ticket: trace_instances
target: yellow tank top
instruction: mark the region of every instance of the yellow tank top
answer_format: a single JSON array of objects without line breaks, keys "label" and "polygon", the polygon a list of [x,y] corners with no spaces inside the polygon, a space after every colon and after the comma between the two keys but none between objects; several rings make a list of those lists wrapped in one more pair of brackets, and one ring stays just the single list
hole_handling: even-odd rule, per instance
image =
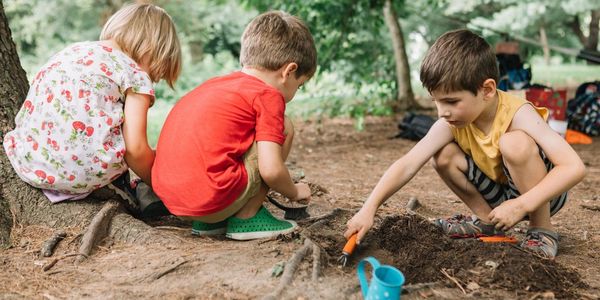
[{"label": "yellow tank top", "polygon": [[[498,90],[498,97],[499,99],[496,114],[491,129],[487,135],[477,128],[473,123],[463,128],[451,128],[455,141],[464,152],[473,158],[475,163],[481,170],[485,174],[492,180],[496,182],[506,184],[507,180],[502,168],[503,166],[502,156],[499,150],[499,139],[505,133],[512,121],[515,114],[522,105],[527,104],[532,104],[526,100],[517,97],[508,93]],[[545,121],[548,116],[548,110],[545,108],[534,107],[539,114]]]}]

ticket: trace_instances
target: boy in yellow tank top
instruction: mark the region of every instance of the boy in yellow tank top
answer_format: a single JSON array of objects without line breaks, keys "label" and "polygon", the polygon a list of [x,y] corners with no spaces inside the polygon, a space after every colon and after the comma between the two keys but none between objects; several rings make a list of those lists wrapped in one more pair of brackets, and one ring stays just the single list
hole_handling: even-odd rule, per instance
[{"label": "boy in yellow tank top", "polygon": [[430,158],[435,169],[449,187],[473,212],[473,216],[456,215],[448,219],[439,219],[435,222],[451,237],[460,238],[501,235],[520,221],[529,219],[529,230],[519,246],[548,258],[554,258],[558,250],[558,234],[552,227],[550,219],[565,203],[567,191],[584,178],[585,167],[575,151],[555,132],[545,122],[548,114],[547,110],[535,107],[525,100],[497,90],[498,72],[495,55],[489,44],[479,36],[467,30],[459,30],[444,33],[429,50],[422,64],[420,78],[435,102],[439,118],[426,135],[405,155],[396,161],[384,174],[360,210],[348,223],[345,234],[346,238],[357,232],[359,242],[372,226],[376,211],[383,202],[407,183]]}]

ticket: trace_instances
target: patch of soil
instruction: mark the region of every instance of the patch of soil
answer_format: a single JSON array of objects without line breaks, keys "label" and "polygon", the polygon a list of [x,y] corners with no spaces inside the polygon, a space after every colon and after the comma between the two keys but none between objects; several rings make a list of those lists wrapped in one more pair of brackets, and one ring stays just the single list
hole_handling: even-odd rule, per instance
[{"label": "patch of soil", "polygon": [[[424,218],[415,214],[392,215],[383,219],[378,226],[372,229],[353,255],[347,270],[352,273],[361,257],[374,256],[382,263],[392,265],[401,270],[405,276],[407,284],[426,283],[454,278],[463,287],[474,283],[479,287],[494,289],[500,288],[509,291],[525,291],[536,292],[553,291],[554,295],[560,298],[581,298],[576,289],[589,287],[582,280],[576,271],[564,267],[556,262],[540,258],[513,245],[504,243],[484,243],[474,239],[450,239],[440,229]],[[340,210],[328,219],[310,226],[303,234],[325,249],[330,258],[330,264],[336,264],[336,259],[341,253],[345,240],[338,235],[345,230],[345,223],[352,214],[347,211]]]},{"label": "patch of soil", "polygon": [[[407,276],[407,282],[402,299],[537,299],[545,297],[600,299],[600,232],[599,211],[594,208],[600,206],[600,139],[596,138],[592,145],[574,145],[575,149],[586,165],[588,176],[571,190],[566,206],[550,220],[561,236],[559,254],[555,261],[540,260],[509,245],[485,245],[472,241],[447,239],[425,221],[405,213],[406,202],[415,196],[423,206],[415,211],[426,218],[450,216],[456,213],[469,213],[468,209],[446,186],[429,164],[424,165],[412,180],[380,207],[376,224],[344,269],[336,261],[345,242],[343,235],[346,222],[362,205],[386,169],[415,145],[412,141],[390,138],[397,133],[396,118],[370,118],[365,119],[365,130],[357,132],[352,120],[346,119],[295,122],[297,132],[288,162],[294,176],[312,183],[313,197],[308,206],[310,218],[298,221],[303,236],[313,238],[322,248],[322,273],[316,281],[311,278],[313,258],[309,255],[299,266],[291,283],[282,292],[280,299],[362,299],[356,275],[356,261],[370,254],[383,263],[395,265]],[[287,262],[302,245],[302,239],[295,235],[283,236],[277,239],[242,242],[230,240],[224,237],[197,237],[190,234],[190,224],[171,217],[147,220],[157,233],[168,233],[179,242],[164,244],[124,244],[106,239],[82,264],[75,264],[75,257],[67,256],[77,250],[83,228],[63,228],[68,236],[59,243],[52,257],[39,257],[39,248],[55,231],[49,227],[16,224],[12,237],[12,247],[0,250],[0,298],[35,299],[42,298],[57,299],[257,299],[271,293],[282,280],[273,275],[273,268]],[[521,222],[510,234],[520,238],[527,227],[527,222]],[[278,217],[284,214],[267,202],[266,207]],[[56,259],[56,264],[45,272],[42,268]],[[465,291],[461,290],[448,276],[452,277]]]}]

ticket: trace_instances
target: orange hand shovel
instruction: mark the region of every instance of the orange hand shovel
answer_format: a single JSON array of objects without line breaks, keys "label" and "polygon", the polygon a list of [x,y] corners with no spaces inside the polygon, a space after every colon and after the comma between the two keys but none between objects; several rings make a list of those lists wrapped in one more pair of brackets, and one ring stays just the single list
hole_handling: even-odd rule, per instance
[{"label": "orange hand shovel", "polygon": [[345,245],[342,251],[342,254],[338,260],[342,265],[342,266],[346,266],[347,263],[349,258],[352,254],[356,246],[357,233],[354,233],[348,240]]},{"label": "orange hand shovel", "polygon": [[483,242],[486,243],[508,243],[515,244],[519,241],[517,239],[511,236],[489,236],[485,237],[479,237],[478,239]]}]

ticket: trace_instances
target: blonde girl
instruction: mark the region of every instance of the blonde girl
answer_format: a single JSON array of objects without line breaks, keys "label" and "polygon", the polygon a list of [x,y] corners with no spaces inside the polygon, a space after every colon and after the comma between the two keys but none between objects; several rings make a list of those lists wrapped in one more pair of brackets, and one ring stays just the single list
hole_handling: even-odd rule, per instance
[{"label": "blonde girl", "polygon": [[134,4],[123,7],[108,20],[101,33],[99,41],[82,42],[71,45],[55,55],[45,64],[33,79],[26,99],[16,117],[16,128],[5,135],[3,144],[10,161],[19,177],[31,185],[42,189],[51,201],[83,198],[92,191],[110,183],[131,168],[143,181],[150,185],[150,173],[155,155],[148,143],[146,134],[147,112],[154,102],[153,84],[163,79],[172,87],[180,72],[181,64],[180,45],[172,19],[163,9],[151,4]]}]

